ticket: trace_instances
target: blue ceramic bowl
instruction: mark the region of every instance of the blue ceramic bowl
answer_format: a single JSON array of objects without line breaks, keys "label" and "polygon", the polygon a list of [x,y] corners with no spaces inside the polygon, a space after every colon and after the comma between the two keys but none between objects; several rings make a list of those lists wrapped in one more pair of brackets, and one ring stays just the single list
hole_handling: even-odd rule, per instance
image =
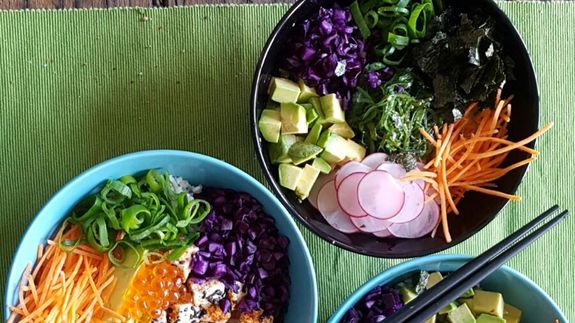
[{"label": "blue ceramic bowl", "polygon": [[316,322],[318,309],[317,287],[315,273],[310,255],[304,240],[291,217],[277,199],[261,184],[253,178],[237,168],[217,159],[194,153],[181,151],[156,150],[133,153],[121,156],[102,163],[91,168],[72,180],[53,196],[37,215],[25,233],[17,249],[7,279],[4,305],[5,313],[9,313],[8,307],[17,303],[17,287],[23,271],[27,263],[35,263],[37,245],[44,242],[78,202],[88,195],[92,193],[108,179],[128,174],[137,174],[153,168],[165,169],[172,174],[183,177],[192,183],[215,187],[228,188],[249,193],[262,204],[266,213],[273,217],[280,232],[290,239],[288,254],[290,258],[291,296],[285,322]]},{"label": "blue ceramic bowl", "polygon": [[[482,282],[481,286],[487,290],[497,291],[503,294],[505,301],[522,310],[523,314],[522,323],[553,323],[556,318],[561,322],[568,322],[563,313],[549,296],[531,280],[520,273],[504,265]],[[456,270],[473,258],[457,255],[433,255],[408,261],[393,267],[372,278],[357,290],[337,309],[328,322],[333,323],[338,323],[353,306],[365,295],[374,288],[381,285],[386,285],[395,282],[397,278],[418,270],[448,272]]]}]

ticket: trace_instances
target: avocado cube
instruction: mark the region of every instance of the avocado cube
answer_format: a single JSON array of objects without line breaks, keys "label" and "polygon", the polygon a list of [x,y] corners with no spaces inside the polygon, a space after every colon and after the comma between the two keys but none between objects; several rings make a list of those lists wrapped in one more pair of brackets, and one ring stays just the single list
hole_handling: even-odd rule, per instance
[{"label": "avocado cube", "polygon": [[484,313],[496,316],[500,318],[503,318],[504,302],[503,297],[501,293],[485,291],[481,290],[476,290],[473,299],[474,311],[478,314]]},{"label": "avocado cube", "polygon": [[399,291],[403,302],[406,304],[410,302],[415,299],[418,295],[414,291],[410,289],[405,287],[401,287]]},{"label": "avocado cube", "polygon": [[476,321],[473,315],[470,310],[467,306],[466,304],[463,304],[458,307],[447,314],[448,321],[452,323],[475,323]]},{"label": "avocado cube", "polygon": [[504,304],[504,313],[503,317],[506,321],[508,323],[519,323],[521,319],[522,313],[522,311],[513,306],[508,304]]},{"label": "avocado cube", "polygon": [[285,78],[274,77],[271,81],[268,89],[268,93],[273,101],[280,103],[297,102],[301,91],[297,83]]},{"label": "avocado cube", "polygon": [[325,96],[320,97],[321,108],[324,116],[325,121],[331,123],[338,123],[345,122],[345,116],[340,104],[340,102],[336,95],[332,93]]},{"label": "avocado cube", "polygon": [[456,303],[452,302],[450,303],[439,311],[439,312],[437,313],[441,315],[446,314],[456,309],[457,309],[458,305]]},{"label": "avocado cube", "polygon": [[437,315],[435,315],[425,321],[424,323],[436,323],[436,319]]},{"label": "avocado cube", "polygon": [[313,97],[318,97],[318,95],[314,88],[309,87],[305,84],[303,80],[299,79],[298,84],[300,90],[300,94],[297,101],[299,103],[303,103],[307,102]]},{"label": "avocado cube", "polygon": [[325,148],[329,140],[332,133],[329,130],[329,129],[322,132],[321,133],[316,143],[317,145],[323,148]]},{"label": "avocado cube", "polygon": [[463,304],[467,304],[468,308],[472,311],[471,312],[475,314],[476,313],[474,309],[473,300],[473,298],[459,298],[458,301],[460,305]]},{"label": "avocado cube", "polygon": [[280,185],[290,190],[295,190],[298,183],[303,173],[303,169],[291,164],[283,163],[278,166],[279,179]]},{"label": "avocado cube", "polygon": [[290,147],[297,142],[301,141],[300,137],[293,135],[280,135],[277,143],[273,143],[269,145],[269,155],[270,159],[273,164],[286,163],[292,162],[290,156],[289,158],[288,152]]},{"label": "avocado cube", "polygon": [[429,275],[426,287],[428,289],[432,288],[435,285],[444,278],[440,272],[434,272]]},{"label": "avocado cube", "polygon": [[280,115],[282,124],[281,133],[284,134],[306,134],[308,130],[306,115],[306,111],[304,107],[295,103],[281,103],[280,108]]},{"label": "avocado cube", "polygon": [[334,134],[330,134],[326,141],[324,150],[320,156],[327,162],[332,164],[336,164],[346,158],[348,150],[346,146],[348,145],[347,140],[338,135]]},{"label": "avocado cube", "polygon": [[291,160],[295,165],[299,165],[303,163],[312,159],[322,152],[322,148],[315,145],[303,142],[297,142],[292,145],[288,151],[288,155],[291,159]]},{"label": "avocado cube", "polygon": [[506,323],[506,320],[502,318],[497,317],[492,315],[486,314],[482,314],[478,316],[476,320],[477,323]]},{"label": "avocado cube", "polygon": [[306,121],[308,126],[315,122],[319,117],[319,116],[313,107],[313,105],[309,103],[302,103],[301,106],[303,106],[305,108],[306,112]]},{"label": "avocado cube", "polygon": [[347,138],[345,147],[346,151],[346,157],[350,160],[360,161],[363,160],[366,155],[366,148],[363,146],[350,139],[348,139]]},{"label": "avocado cube", "polygon": [[318,123],[315,123],[311,128],[305,140],[306,143],[315,144],[317,145],[317,143],[320,137],[322,130],[322,125]]},{"label": "avocado cube", "polygon": [[314,167],[310,165],[305,165],[303,172],[296,186],[295,191],[296,197],[297,195],[299,199],[304,200],[308,197],[311,190],[317,179],[319,175],[320,171]]},{"label": "avocado cube", "polygon": [[337,134],[344,138],[349,139],[354,138],[355,134],[351,127],[346,123],[348,122],[343,122],[341,123],[336,123],[329,127],[329,130],[333,133]]},{"label": "avocado cube", "polygon": [[317,169],[321,171],[320,172],[324,174],[328,174],[331,172],[332,168],[330,164],[326,162],[323,158],[319,157],[316,157],[312,163],[312,166]]},{"label": "avocado cube", "polygon": [[470,288],[461,295],[462,298],[469,298],[474,296],[475,294],[475,292],[473,288]]},{"label": "avocado cube", "polygon": [[261,114],[258,123],[258,127],[262,135],[266,141],[273,143],[277,143],[280,136],[282,123],[281,122],[280,112],[274,110],[264,109]]}]

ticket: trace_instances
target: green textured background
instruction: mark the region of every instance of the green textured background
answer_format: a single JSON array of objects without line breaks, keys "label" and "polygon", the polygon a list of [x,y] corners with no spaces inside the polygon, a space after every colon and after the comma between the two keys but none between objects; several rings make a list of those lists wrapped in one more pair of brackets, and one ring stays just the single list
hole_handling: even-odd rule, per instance
[{"label": "green textured background", "polygon": [[[59,187],[88,167],[117,155],[138,150],[162,148],[189,150],[211,155],[230,162],[263,181],[250,138],[248,100],[253,69],[267,35],[288,7],[284,5],[245,6],[205,6],[165,9],[0,12],[0,230],[0,279],[3,289],[12,254],[21,235],[32,217]],[[532,54],[541,87],[542,124],[554,120],[556,127],[537,143],[542,155],[532,166],[519,190],[524,200],[507,206],[500,216],[481,232],[448,252],[476,255],[528,221],[541,211],[556,202],[567,208],[575,209],[575,143],[573,139],[575,120],[575,3],[500,3],[524,37]],[[575,246],[573,242],[575,220],[570,219],[511,261],[510,265],[528,276],[550,294],[564,310],[569,320],[575,320]],[[361,256],[335,248],[301,227],[316,265],[320,296],[320,321],[324,321],[346,296],[370,277],[399,262]]]}]

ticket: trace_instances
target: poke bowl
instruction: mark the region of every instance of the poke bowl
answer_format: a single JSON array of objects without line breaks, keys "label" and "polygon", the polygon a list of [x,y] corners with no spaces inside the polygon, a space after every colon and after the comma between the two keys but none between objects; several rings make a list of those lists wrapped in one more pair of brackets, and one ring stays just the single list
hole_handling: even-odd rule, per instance
[{"label": "poke bowl", "polygon": [[536,138],[551,127],[551,123],[539,129],[539,93],[535,74],[527,49],[513,24],[492,0],[482,0],[477,2],[416,0],[382,1],[302,1],[295,3],[276,26],[262,51],[253,79],[251,98],[251,130],[258,160],[273,191],[290,213],[314,233],[334,245],[360,254],[389,258],[417,257],[444,250],[469,238],[493,220],[509,200],[519,200],[515,193],[530,163],[539,153],[533,149]]},{"label": "poke bowl", "polygon": [[298,322],[316,320],[318,303],[315,271],[306,245],[293,220],[274,196],[253,178],[233,166],[211,157],[184,151],[156,150],[133,153],[117,157],[90,168],[72,180],[51,198],[36,216],[23,236],[14,256],[6,284],[4,310],[10,321],[92,321],[119,322],[129,320],[141,322],[211,321],[216,322]]},{"label": "poke bowl", "polygon": [[[477,318],[483,314],[482,322],[535,323],[543,323],[568,322],[561,310],[545,292],[527,277],[507,266],[503,266],[482,281],[476,288],[467,292],[428,321],[435,322],[448,321],[456,316],[472,315]],[[364,322],[364,318],[370,314],[365,306],[367,297],[388,314],[381,314],[379,310],[375,310],[372,316],[382,315],[381,320],[374,320],[369,322],[385,322],[384,317],[393,313],[403,306],[405,301],[417,296],[416,287],[411,286],[409,280],[415,277],[418,284],[424,274],[429,273],[423,284],[425,288],[441,279],[441,275],[447,275],[472,259],[468,256],[452,255],[447,254],[428,256],[406,262],[390,268],[369,280],[346,299],[333,314],[328,323],[351,322]],[[389,307],[381,306],[381,299],[391,298]]]}]

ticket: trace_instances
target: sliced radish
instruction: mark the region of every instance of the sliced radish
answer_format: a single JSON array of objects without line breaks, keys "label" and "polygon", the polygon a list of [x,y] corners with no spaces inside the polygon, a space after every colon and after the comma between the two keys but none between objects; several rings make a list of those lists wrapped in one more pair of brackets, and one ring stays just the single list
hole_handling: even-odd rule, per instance
[{"label": "sliced radish", "polygon": [[388,229],[394,236],[404,238],[418,238],[429,234],[439,222],[440,217],[439,214],[440,213],[439,206],[433,201],[426,203],[421,213],[416,218],[409,222],[403,223],[395,223],[390,225]]},{"label": "sliced radish", "polygon": [[401,186],[405,194],[405,200],[402,208],[398,214],[388,219],[389,222],[396,223],[403,223],[408,222],[418,217],[423,209],[425,202],[425,195],[423,191],[416,183],[408,182],[400,182],[400,186]]},{"label": "sliced radish", "polygon": [[379,231],[371,233],[374,235],[374,236],[382,238],[391,237],[393,236],[389,230],[387,229],[386,229]]},{"label": "sliced radish", "polygon": [[369,216],[362,217],[350,217],[351,221],[360,231],[368,233],[373,233],[381,231],[386,229],[391,223],[385,220],[379,219]]},{"label": "sliced radish", "polygon": [[398,181],[388,173],[384,171],[380,171],[376,170],[369,173],[360,181],[358,188],[358,199],[361,207],[367,214],[378,219],[388,219],[396,215],[401,209],[404,203],[405,198],[405,194]]},{"label": "sliced radish", "polygon": [[375,169],[380,165],[387,160],[388,156],[384,153],[372,153],[364,158],[361,163],[365,165],[370,167],[371,169]]},{"label": "sliced radish", "polygon": [[350,161],[345,164],[338,170],[336,175],[335,178],[335,185],[338,189],[344,179],[351,174],[358,173],[364,173],[364,174],[369,172],[372,170],[370,167],[366,166],[361,163],[354,161]]},{"label": "sliced radish", "polygon": [[365,211],[364,211],[359,204],[357,192],[359,183],[363,177],[367,175],[363,173],[353,173],[344,178],[341,183],[337,189],[337,198],[340,206],[343,211],[347,213],[351,217],[361,217],[367,215]]},{"label": "sliced radish", "polygon": [[326,183],[329,181],[333,181],[335,177],[335,172],[331,172],[328,174],[323,175],[325,174],[320,175],[314,184],[309,194],[308,199],[308,200],[313,207],[317,209],[317,199],[319,192],[324,185]]},{"label": "sliced radish", "polygon": [[399,179],[404,176],[405,176],[407,172],[406,171],[402,165],[398,164],[389,162],[385,162],[381,164],[375,169],[380,170],[382,170],[387,172],[397,179]]},{"label": "sliced radish", "polygon": [[337,200],[335,185],[333,180],[324,184],[319,193],[317,198],[318,204],[318,209],[328,224],[329,224],[337,230],[346,233],[353,233],[358,231],[358,229],[350,220],[350,218],[340,207]]}]

